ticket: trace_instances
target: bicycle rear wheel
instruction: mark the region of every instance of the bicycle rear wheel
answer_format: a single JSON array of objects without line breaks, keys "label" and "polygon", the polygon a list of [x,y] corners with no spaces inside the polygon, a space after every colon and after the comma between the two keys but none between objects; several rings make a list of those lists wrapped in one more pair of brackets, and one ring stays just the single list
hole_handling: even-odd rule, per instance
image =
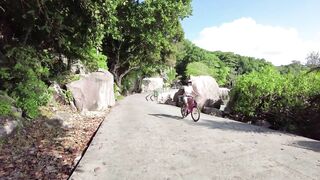
[{"label": "bicycle rear wheel", "polygon": [[192,119],[196,122],[200,119],[200,111],[198,107],[193,107],[191,114]]}]

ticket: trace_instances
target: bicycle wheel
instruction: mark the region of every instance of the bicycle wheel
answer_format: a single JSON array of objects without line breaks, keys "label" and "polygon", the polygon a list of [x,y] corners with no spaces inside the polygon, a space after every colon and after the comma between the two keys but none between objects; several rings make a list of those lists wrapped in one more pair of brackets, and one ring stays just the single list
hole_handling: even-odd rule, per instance
[{"label": "bicycle wheel", "polygon": [[185,106],[184,104],[181,108],[181,112],[182,118],[185,118],[187,115],[185,108]]},{"label": "bicycle wheel", "polygon": [[200,119],[200,111],[198,107],[193,107],[191,114],[192,119],[196,122]]}]

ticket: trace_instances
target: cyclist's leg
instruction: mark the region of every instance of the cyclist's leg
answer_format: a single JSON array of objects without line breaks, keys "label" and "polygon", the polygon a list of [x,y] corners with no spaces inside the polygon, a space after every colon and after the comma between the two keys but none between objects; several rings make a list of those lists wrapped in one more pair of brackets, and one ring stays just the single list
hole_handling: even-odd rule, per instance
[{"label": "cyclist's leg", "polygon": [[185,108],[186,113],[188,110],[188,96],[184,96],[183,99],[184,104]]},{"label": "cyclist's leg", "polygon": [[183,98],[184,105],[187,106],[188,102],[187,104],[188,101],[188,98],[189,97],[185,96]]}]

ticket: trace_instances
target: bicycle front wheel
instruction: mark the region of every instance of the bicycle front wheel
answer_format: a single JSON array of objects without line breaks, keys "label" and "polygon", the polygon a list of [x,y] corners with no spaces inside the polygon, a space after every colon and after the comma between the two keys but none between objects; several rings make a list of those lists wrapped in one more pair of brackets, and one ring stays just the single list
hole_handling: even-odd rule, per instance
[{"label": "bicycle front wheel", "polygon": [[186,108],[184,104],[181,108],[181,112],[182,118],[185,118],[187,115]]},{"label": "bicycle front wheel", "polygon": [[192,110],[191,115],[192,119],[196,122],[200,119],[200,111],[198,107],[194,107]]}]

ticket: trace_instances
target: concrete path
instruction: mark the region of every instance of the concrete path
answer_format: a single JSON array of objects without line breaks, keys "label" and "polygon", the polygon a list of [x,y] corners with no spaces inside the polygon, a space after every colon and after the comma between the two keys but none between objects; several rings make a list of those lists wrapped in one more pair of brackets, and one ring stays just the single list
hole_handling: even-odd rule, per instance
[{"label": "concrete path", "polygon": [[201,114],[201,118],[197,123],[192,121],[190,116],[185,119],[180,119],[180,109],[175,107],[148,102],[144,99],[144,95],[134,95],[124,99],[115,107],[111,111],[102,125],[88,150],[70,179],[81,180],[108,179],[106,180],[121,179],[140,180],[145,179],[168,180],[191,179],[191,180],[214,179],[284,179],[288,180],[299,179],[303,180],[310,179],[320,179],[320,142],[297,136],[278,132],[221,118]]}]

